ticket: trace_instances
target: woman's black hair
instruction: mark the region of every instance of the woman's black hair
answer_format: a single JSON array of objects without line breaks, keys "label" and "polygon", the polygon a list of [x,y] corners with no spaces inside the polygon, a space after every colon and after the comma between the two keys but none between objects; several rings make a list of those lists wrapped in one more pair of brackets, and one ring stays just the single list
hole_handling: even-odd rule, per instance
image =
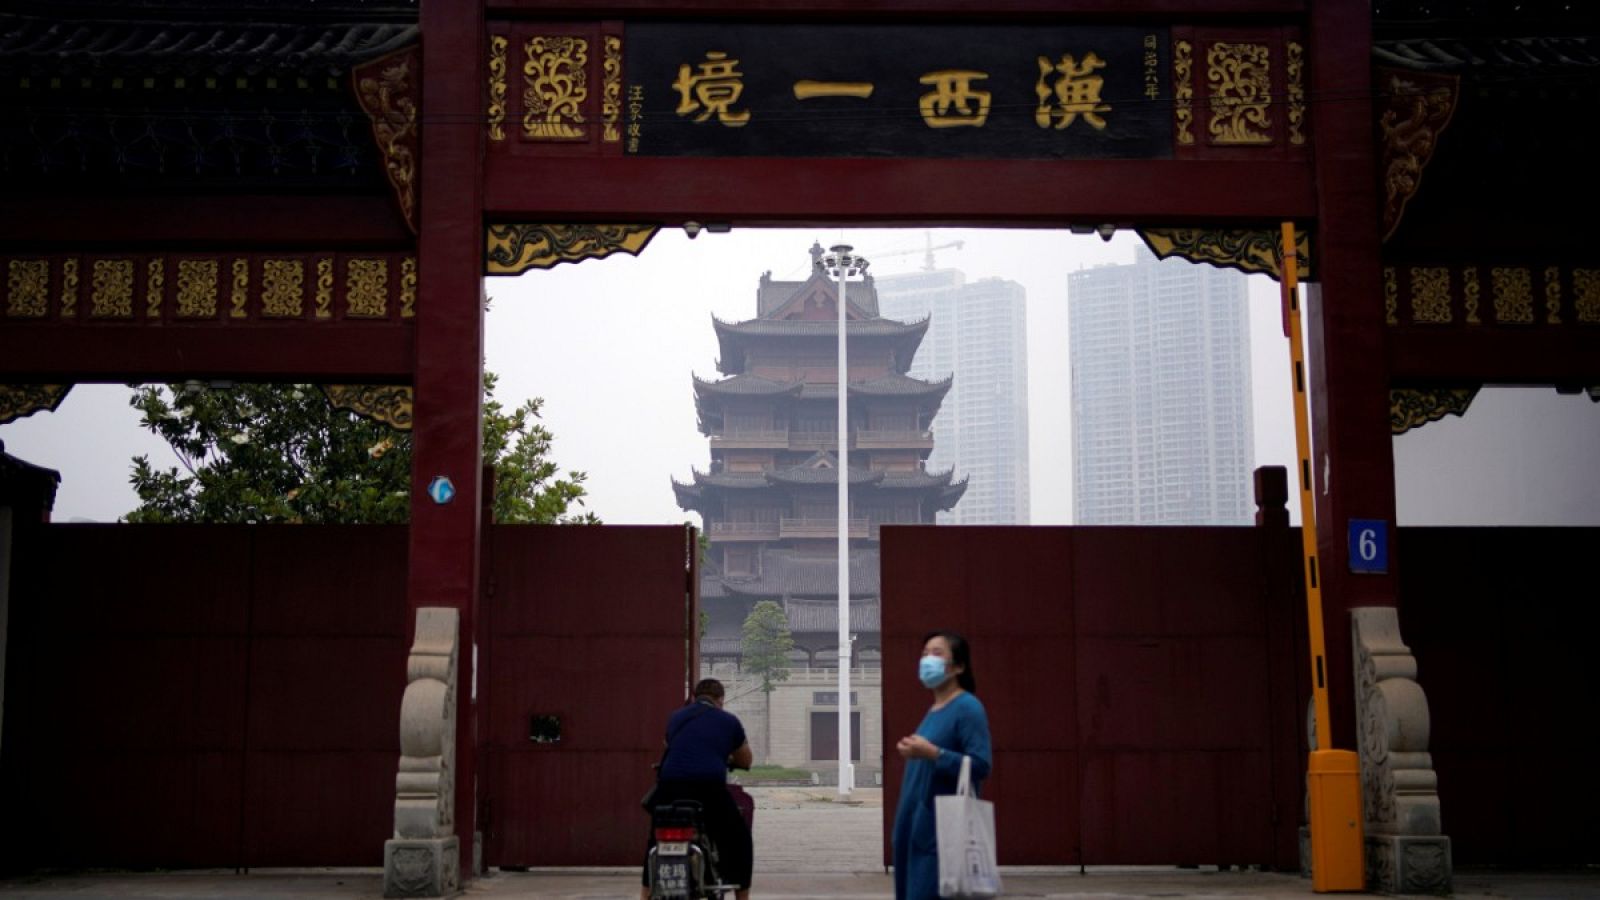
[{"label": "woman's black hair", "polygon": [[967,640],[959,634],[949,631],[931,631],[923,637],[922,645],[926,646],[927,642],[936,637],[944,638],[950,648],[953,665],[963,666],[963,670],[957,677],[958,683],[965,691],[976,693],[976,684],[970,657],[970,650]]}]

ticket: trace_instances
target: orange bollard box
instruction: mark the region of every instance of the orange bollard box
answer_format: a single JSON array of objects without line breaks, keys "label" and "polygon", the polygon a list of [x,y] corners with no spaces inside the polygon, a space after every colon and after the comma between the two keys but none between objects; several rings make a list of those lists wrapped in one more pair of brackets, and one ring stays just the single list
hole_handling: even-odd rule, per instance
[{"label": "orange bollard box", "polygon": [[1311,752],[1308,767],[1313,888],[1315,892],[1361,891],[1364,887],[1363,828],[1359,758],[1355,752],[1338,750],[1316,750]]}]

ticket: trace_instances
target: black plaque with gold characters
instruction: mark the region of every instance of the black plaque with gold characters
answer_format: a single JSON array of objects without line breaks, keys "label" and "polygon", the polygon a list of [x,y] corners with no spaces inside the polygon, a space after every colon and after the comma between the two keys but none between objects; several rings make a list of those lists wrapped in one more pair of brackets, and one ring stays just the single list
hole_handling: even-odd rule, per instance
[{"label": "black plaque with gold characters", "polygon": [[1080,158],[1155,159],[1173,155],[1169,32],[1166,28],[974,26],[802,26],[631,24],[627,27],[623,143],[628,154],[659,156]]}]

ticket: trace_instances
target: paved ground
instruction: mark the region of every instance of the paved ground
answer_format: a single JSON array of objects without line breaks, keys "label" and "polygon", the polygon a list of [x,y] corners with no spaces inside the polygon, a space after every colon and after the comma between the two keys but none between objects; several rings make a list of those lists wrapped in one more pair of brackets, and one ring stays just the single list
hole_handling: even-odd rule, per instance
[{"label": "paved ground", "polygon": [[[752,791],[757,800],[756,829],[757,878],[754,895],[763,900],[891,900],[893,884],[881,865],[881,790],[858,790],[855,804],[838,805],[829,789],[760,788]],[[171,873],[75,873],[0,880],[0,898],[144,898],[148,900],[200,900],[204,898],[295,898],[299,900],[350,900],[382,897],[382,877],[379,869],[258,870],[242,876],[229,871],[190,871]],[[1096,868],[1090,870],[1026,868],[1002,869],[1007,897],[1088,900],[1185,897],[1272,900],[1315,897],[1309,881],[1290,874],[1161,868]],[[469,884],[463,898],[490,900],[630,900],[637,897],[637,868],[492,873]],[[1583,871],[1550,873],[1457,872],[1455,897],[1465,900],[1576,900],[1600,897],[1600,868]]]}]

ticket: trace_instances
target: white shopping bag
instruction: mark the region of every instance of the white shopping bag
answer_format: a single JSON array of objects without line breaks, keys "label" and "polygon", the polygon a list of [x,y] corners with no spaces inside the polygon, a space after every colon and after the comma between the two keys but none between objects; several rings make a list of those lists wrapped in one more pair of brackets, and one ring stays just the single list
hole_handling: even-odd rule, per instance
[{"label": "white shopping bag", "polygon": [[957,794],[935,797],[936,828],[939,863],[939,896],[951,900],[973,900],[1000,896],[1001,886],[997,865],[993,803],[976,798],[972,791],[970,757],[963,756]]}]

